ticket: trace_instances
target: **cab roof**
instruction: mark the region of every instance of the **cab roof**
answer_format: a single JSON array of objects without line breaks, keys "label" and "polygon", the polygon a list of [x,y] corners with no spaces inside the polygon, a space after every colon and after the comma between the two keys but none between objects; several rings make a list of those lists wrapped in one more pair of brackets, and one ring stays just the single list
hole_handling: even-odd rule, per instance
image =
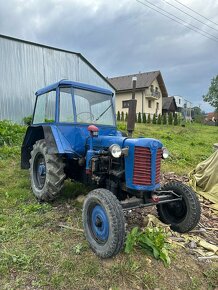
[{"label": "cab roof", "polygon": [[87,90],[104,94],[111,95],[113,94],[113,92],[107,89],[101,88],[96,86],[85,84],[83,83],[66,80],[59,80],[61,81],[52,84],[43,88],[38,90],[35,94],[37,96],[44,94],[50,91],[55,90],[59,87],[73,87],[79,89]]}]

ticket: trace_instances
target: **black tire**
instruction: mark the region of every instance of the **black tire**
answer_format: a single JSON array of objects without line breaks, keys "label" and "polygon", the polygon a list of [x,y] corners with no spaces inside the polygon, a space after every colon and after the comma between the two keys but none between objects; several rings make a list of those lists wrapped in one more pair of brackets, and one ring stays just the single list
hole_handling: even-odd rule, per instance
[{"label": "black tire", "polygon": [[43,139],[36,142],[33,146],[33,150],[31,151],[30,168],[30,175],[32,191],[36,198],[40,201],[50,201],[55,199],[60,192],[63,187],[65,178],[66,176],[64,172],[64,165],[63,161],[61,157],[55,154],[51,155],[47,153],[47,149],[46,144],[44,139]]},{"label": "black tire", "polygon": [[182,200],[168,203],[162,204],[157,205],[157,210],[160,220],[166,224],[170,224],[171,229],[176,231],[182,233],[188,232],[194,228],[195,228],[199,221],[201,212],[200,203],[195,192],[188,186],[180,182],[170,182],[163,186],[162,190],[170,190],[181,196],[182,196]]},{"label": "black tire", "polygon": [[[101,188],[93,190],[89,193],[84,202],[83,209],[83,223],[85,236],[89,244],[92,249],[99,257],[104,258],[108,258],[114,256],[119,253],[122,249],[124,244],[125,238],[125,223],[123,211],[121,206],[117,198],[113,193],[106,189]],[[102,221],[102,220],[100,211],[100,217],[97,215],[95,215],[97,208],[103,211],[103,217],[106,217],[107,221]],[[97,225],[98,218],[103,225]],[[105,229],[107,229],[108,224],[108,233],[105,233]],[[98,236],[98,232],[100,233]]]}]

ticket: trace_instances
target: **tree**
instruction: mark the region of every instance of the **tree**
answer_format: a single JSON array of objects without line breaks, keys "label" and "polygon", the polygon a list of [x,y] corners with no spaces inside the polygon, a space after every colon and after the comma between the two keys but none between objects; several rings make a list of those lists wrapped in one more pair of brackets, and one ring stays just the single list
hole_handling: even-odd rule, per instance
[{"label": "tree", "polygon": [[162,118],[161,114],[159,114],[158,117],[157,124],[161,124]]},{"label": "tree", "polygon": [[124,121],[124,112],[122,110],[121,115],[121,121]]},{"label": "tree", "polygon": [[210,88],[209,86],[208,93],[205,95],[203,95],[203,99],[204,101],[209,103],[212,107],[214,107],[217,112],[218,112],[218,75],[215,76],[217,77],[214,77],[211,81]]},{"label": "tree", "polygon": [[165,113],[163,116],[163,124],[166,125],[167,123],[167,118]]},{"label": "tree", "polygon": [[173,124],[173,116],[172,112],[170,112],[168,118],[168,124],[171,125]]},{"label": "tree", "polygon": [[151,122],[151,117],[149,112],[147,122],[148,123],[150,124]]},{"label": "tree", "polygon": [[142,122],[141,117],[141,113],[139,111],[138,116],[138,123],[141,123]]},{"label": "tree", "polygon": [[154,112],[152,122],[154,124],[156,124],[156,114]]},{"label": "tree", "polygon": [[126,111],[125,118],[126,123],[128,120],[128,113]]},{"label": "tree", "polygon": [[117,114],[117,121],[120,121],[120,111],[118,111]]},{"label": "tree", "polygon": [[146,118],[146,114],[144,112],[143,115],[142,122],[145,123],[147,122]]},{"label": "tree", "polygon": [[198,106],[192,108],[192,113],[191,115],[193,120],[197,123],[201,123],[205,120],[204,119],[205,112],[200,109],[200,107],[196,107]]}]

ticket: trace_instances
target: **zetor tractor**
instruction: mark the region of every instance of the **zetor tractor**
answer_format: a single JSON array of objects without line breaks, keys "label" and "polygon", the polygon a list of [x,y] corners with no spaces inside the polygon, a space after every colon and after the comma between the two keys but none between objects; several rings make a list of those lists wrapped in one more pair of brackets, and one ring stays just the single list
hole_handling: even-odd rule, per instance
[{"label": "zetor tractor", "polygon": [[161,158],[168,158],[168,152],[159,140],[148,138],[129,138],[116,129],[116,121],[113,100],[113,93],[109,90],[85,84],[64,80],[37,91],[32,124],[28,128],[23,142],[21,156],[21,167],[30,171],[32,191],[39,201],[51,201],[60,193],[67,178],[81,182],[95,188],[87,195],[83,205],[82,215],[85,235],[92,249],[99,257],[106,258],[116,255],[123,247],[125,236],[125,221],[123,211],[139,207],[156,206],[159,217],[162,222],[169,224],[173,230],[180,232],[188,232],[196,226],[200,217],[200,205],[196,195],[188,186],[179,182],[171,182],[160,188],[160,176]]}]

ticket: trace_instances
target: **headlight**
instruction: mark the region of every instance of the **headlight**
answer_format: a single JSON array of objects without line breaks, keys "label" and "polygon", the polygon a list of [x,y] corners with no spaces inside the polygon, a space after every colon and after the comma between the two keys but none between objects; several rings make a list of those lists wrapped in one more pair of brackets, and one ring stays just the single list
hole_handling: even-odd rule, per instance
[{"label": "headlight", "polygon": [[169,150],[168,152],[167,148],[163,147],[162,150],[162,155],[163,159],[165,159],[169,157]]},{"label": "headlight", "polygon": [[121,156],[122,152],[121,147],[117,144],[112,144],[109,148],[109,150],[111,154],[114,158],[119,158]]}]

